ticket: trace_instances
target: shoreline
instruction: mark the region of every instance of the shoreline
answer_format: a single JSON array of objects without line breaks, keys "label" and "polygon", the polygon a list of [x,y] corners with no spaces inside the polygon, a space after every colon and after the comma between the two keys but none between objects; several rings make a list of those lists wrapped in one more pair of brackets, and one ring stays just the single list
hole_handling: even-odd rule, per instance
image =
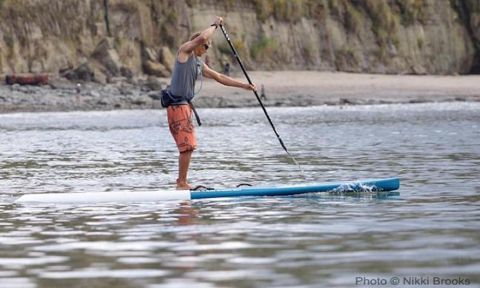
[{"label": "shoreline", "polygon": [[[260,97],[263,85],[266,98],[261,101],[267,106],[295,106],[393,104],[463,101],[468,102],[480,102],[480,75],[457,76],[360,74],[337,72],[300,71],[253,71],[248,74],[257,86]],[[163,109],[158,97],[160,87],[164,88],[170,82],[170,78],[156,78],[154,86],[145,81],[134,81],[134,83],[121,79],[114,83],[104,85],[93,83],[83,83],[78,88],[76,83],[61,79],[53,79],[49,85],[41,86],[0,85],[0,113],[25,112],[44,112],[93,111],[129,109]],[[193,102],[197,108],[234,108],[259,106],[256,97],[249,91],[224,86],[209,79],[204,79],[200,93]],[[245,81],[243,74],[232,74],[233,78]],[[197,91],[201,83],[197,83]]]}]

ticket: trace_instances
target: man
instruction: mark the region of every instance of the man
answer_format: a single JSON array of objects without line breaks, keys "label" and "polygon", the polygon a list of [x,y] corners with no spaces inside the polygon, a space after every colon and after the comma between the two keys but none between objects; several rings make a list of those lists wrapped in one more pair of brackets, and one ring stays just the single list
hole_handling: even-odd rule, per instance
[{"label": "man", "polygon": [[192,35],[190,40],[181,45],[177,53],[169,91],[175,100],[174,103],[167,107],[167,113],[170,131],[177,145],[179,152],[179,160],[178,177],[176,183],[178,189],[183,190],[192,188],[187,180],[187,176],[193,150],[196,150],[196,140],[194,128],[192,121],[192,108],[190,102],[194,96],[195,82],[197,78],[204,76],[214,80],[224,85],[241,88],[248,90],[256,90],[255,85],[238,81],[211,69],[197,58],[206,53],[211,45],[210,38],[223,22],[222,17],[216,17],[214,23],[202,32]]}]

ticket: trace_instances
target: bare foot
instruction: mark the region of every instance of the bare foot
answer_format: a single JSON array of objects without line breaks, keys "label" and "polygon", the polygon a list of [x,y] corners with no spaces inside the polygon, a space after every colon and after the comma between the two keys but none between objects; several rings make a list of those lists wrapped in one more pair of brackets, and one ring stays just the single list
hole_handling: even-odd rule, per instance
[{"label": "bare foot", "polygon": [[188,190],[192,189],[192,186],[190,185],[185,181],[181,181],[177,179],[177,184],[176,189],[179,190]]}]

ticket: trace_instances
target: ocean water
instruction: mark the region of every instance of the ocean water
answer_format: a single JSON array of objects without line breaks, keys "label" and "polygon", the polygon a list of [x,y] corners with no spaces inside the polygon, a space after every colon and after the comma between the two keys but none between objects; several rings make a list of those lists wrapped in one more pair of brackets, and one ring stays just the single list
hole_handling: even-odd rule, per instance
[{"label": "ocean water", "polygon": [[0,287],[337,287],[480,287],[480,103],[431,103],[426,104],[357,106],[327,106],[303,108],[267,108],[286,145],[302,166],[304,176],[284,153],[260,108],[238,109],[199,109],[204,125],[197,130],[199,146],[193,158],[189,177],[192,183],[222,188],[244,183],[256,185],[276,185],[391,177],[399,177],[402,185],[397,194],[392,196],[364,193],[355,195],[333,194],[310,194],[305,196],[228,199],[155,203],[109,204],[96,203],[77,205],[32,204],[20,205],[12,202],[21,194],[46,192],[127,191],[166,189],[175,187],[177,152],[168,130],[165,111],[131,111],[0,114]]}]

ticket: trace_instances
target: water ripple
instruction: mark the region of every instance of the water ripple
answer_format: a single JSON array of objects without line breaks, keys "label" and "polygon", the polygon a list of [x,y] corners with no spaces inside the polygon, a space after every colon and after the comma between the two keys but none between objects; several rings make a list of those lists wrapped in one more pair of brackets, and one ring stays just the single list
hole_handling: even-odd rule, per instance
[{"label": "water ripple", "polygon": [[135,204],[45,205],[14,205],[13,198],[22,193],[165,189],[173,187],[177,168],[176,149],[170,138],[163,111],[128,111],[18,114],[0,115],[0,282],[2,287],[78,287],[80,280],[93,287],[254,287],[337,287],[354,286],[356,276],[389,277],[403,275],[441,275],[469,278],[475,286],[479,279],[480,179],[480,103],[445,103],[439,104],[290,108],[270,108],[270,114],[288,148],[301,163],[307,177],[303,179],[298,170],[285,155],[261,113],[256,109],[201,109],[204,126],[197,129],[199,147],[189,172],[193,182],[216,187],[232,187],[245,182],[257,185],[288,184],[399,176],[403,185],[399,194],[364,193],[356,194],[312,194],[292,197],[228,199]]}]

